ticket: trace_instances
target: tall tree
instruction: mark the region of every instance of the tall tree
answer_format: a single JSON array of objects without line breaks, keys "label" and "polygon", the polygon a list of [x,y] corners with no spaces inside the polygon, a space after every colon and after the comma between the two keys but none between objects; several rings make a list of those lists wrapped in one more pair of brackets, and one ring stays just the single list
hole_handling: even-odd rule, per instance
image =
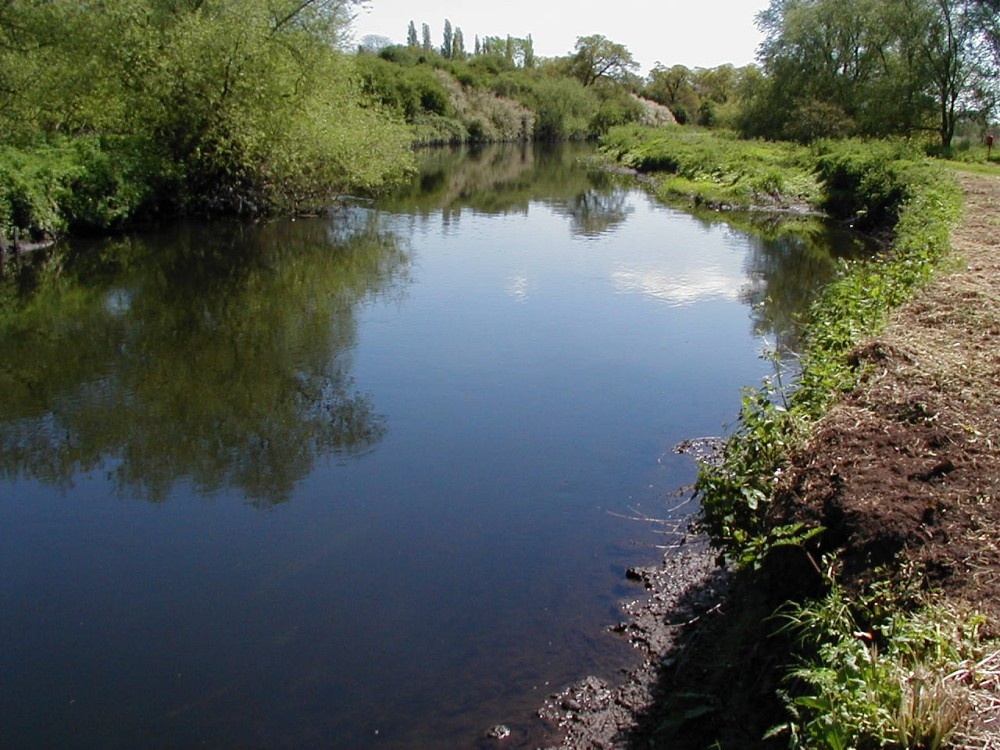
[{"label": "tall tree", "polygon": [[767,76],[766,85],[759,87],[745,122],[750,132],[803,139],[854,132],[870,135],[935,131],[944,147],[950,146],[958,119],[967,113],[988,110],[990,72],[985,51],[990,48],[989,20],[996,15],[983,14],[981,9],[997,0],[775,0],[757,19],[766,36],[759,55]]},{"label": "tall tree", "polygon": [[679,123],[683,124],[694,119],[700,103],[698,95],[694,85],[693,72],[684,65],[675,65],[668,68],[658,63],[651,72],[644,92],[645,96],[669,108]]},{"label": "tall tree", "polygon": [[422,47],[425,52],[430,52],[433,47],[430,28],[428,24],[424,23],[422,26]]},{"label": "tall tree", "polygon": [[535,67],[535,56],[532,36],[530,34],[522,41],[523,61],[523,67],[531,69]]},{"label": "tall tree", "polygon": [[407,34],[407,46],[411,48],[415,48],[419,46],[418,36],[415,24],[412,19],[409,23]]},{"label": "tall tree", "polygon": [[455,27],[452,45],[452,57],[456,60],[463,60],[467,58],[467,52],[464,45],[464,36],[460,27]]},{"label": "tall tree", "polygon": [[978,85],[990,75],[986,51],[990,43],[987,30],[980,25],[982,20],[978,12],[981,4],[972,0],[905,0],[908,11],[923,30],[914,41],[925,68],[929,91],[934,97],[937,113],[937,127],[943,148],[950,147],[960,117],[984,106],[989,107],[988,94]]},{"label": "tall tree", "polygon": [[453,45],[453,30],[450,20],[446,19],[444,23],[443,35],[442,56],[448,59],[452,59],[454,54]]}]

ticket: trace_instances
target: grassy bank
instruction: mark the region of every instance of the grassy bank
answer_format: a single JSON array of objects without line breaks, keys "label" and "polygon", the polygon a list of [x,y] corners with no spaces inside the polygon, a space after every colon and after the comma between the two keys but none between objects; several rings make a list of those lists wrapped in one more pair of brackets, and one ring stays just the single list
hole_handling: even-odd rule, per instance
[{"label": "grassy bank", "polygon": [[[744,142],[703,134],[621,130],[612,132],[607,148],[621,163],[648,173],[657,193],[671,198],[686,197],[700,203],[739,206],[782,206],[802,201],[886,239],[887,249],[875,260],[850,263],[812,308],[801,355],[801,375],[791,387],[776,380],[746,393],[737,425],[727,442],[721,464],[702,468],[697,488],[701,501],[700,525],[742,578],[742,592],[713,651],[724,654],[704,681],[712,693],[707,720],[696,711],[684,730],[727,746],[759,743],[770,725],[769,742],[800,747],[943,747],[967,718],[971,704],[956,676],[982,662],[987,647],[980,636],[981,617],[943,603],[929,584],[932,572],[904,556],[861,554],[820,519],[802,510],[809,483],[834,480],[814,476],[808,447],[828,412],[881,363],[864,345],[883,330],[890,315],[949,262],[949,236],[960,214],[960,193],[945,171],[900,143],[845,141],[802,147]],[[836,459],[849,465],[854,458],[846,454]]]},{"label": "grassy bank", "polygon": [[778,208],[815,208],[822,196],[810,150],[804,146],[788,143],[777,144],[742,140],[727,131],[712,131],[684,128],[645,128],[637,126],[624,126],[611,130],[602,140],[602,147],[614,159],[624,166],[650,176],[653,190],[667,202],[688,201],[696,205],[713,208],[748,209],[757,207]]}]

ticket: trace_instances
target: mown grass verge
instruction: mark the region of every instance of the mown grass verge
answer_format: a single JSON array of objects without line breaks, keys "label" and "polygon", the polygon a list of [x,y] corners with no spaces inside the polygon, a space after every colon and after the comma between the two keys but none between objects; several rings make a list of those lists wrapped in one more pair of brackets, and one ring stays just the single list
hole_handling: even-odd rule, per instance
[{"label": "mown grass verge", "polygon": [[[887,249],[875,259],[844,263],[841,274],[812,307],[804,335],[800,377],[791,388],[772,380],[744,394],[740,415],[719,463],[702,467],[696,488],[702,504],[697,524],[738,572],[745,587],[758,589],[758,594],[742,594],[757,613],[779,607],[766,623],[724,636],[738,642],[716,647],[736,655],[722,669],[767,671],[750,681],[734,674],[732,683],[744,691],[759,690],[757,697],[719,698],[728,707],[782,701],[786,717],[767,736],[770,742],[810,748],[945,747],[970,707],[955,676],[984,660],[988,645],[979,638],[976,615],[951,611],[922,592],[922,570],[908,571],[913,589],[893,590],[887,583],[889,571],[863,589],[845,587],[839,579],[837,560],[808,553],[822,529],[781,522],[774,508],[775,492],[792,451],[806,443],[815,425],[838,398],[856,387],[861,373],[850,355],[859,344],[881,332],[891,311],[909,299],[947,261],[950,233],[960,214],[960,193],[943,169],[903,143],[850,141],[819,143],[808,149],[784,144],[745,143],[704,133],[650,132],[620,129],[607,140],[608,151],[622,164],[651,173],[658,194],[671,196],[690,191],[697,201],[752,207],[764,196],[790,198],[779,190],[761,189],[763,175],[787,169],[766,182],[784,188],[812,183],[811,189],[789,192],[837,218],[885,238]],[[815,566],[806,586],[774,571],[771,561],[787,557],[793,549],[797,560]],[[715,716],[712,724],[698,729],[709,741],[737,735]]]}]

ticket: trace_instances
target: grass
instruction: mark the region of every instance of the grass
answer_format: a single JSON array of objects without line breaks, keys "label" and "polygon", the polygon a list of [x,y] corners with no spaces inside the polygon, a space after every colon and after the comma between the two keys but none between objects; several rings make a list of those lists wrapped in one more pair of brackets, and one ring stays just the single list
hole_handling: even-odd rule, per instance
[{"label": "grass", "polygon": [[774,144],[741,140],[729,133],[676,127],[651,129],[634,126],[614,128],[601,141],[606,153],[625,166],[652,175],[655,192],[666,200],[688,200],[695,204],[718,208],[747,209],[755,207],[783,208],[814,206],[821,197],[820,185],[811,170],[808,149],[794,144]]}]

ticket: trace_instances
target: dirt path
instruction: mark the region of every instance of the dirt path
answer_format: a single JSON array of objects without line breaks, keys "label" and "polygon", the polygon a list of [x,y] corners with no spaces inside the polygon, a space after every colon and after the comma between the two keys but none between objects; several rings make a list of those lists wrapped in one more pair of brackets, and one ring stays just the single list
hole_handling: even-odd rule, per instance
[{"label": "dirt path", "polygon": [[[830,544],[839,549],[848,583],[863,583],[877,566],[900,554],[931,571],[943,597],[986,614],[988,635],[1000,636],[1000,224],[1000,170],[996,176],[956,174],[965,196],[964,219],[953,235],[954,263],[893,316],[883,335],[859,348],[856,356],[866,372],[858,389],[832,409],[809,444],[794,457],[781,499],[789,515],[828,527]],[[550,698],[541,714],[564,732],[563,748],[624,748],[644,745],[650,735],[635,729],[642,715],[661,723],[671,707],[656,704],[655,692],[663,693],[663,660],[674,660],[679,618],[692,620],[713,611],[726,586],[726,578],[714,572],[706,552],[665,562],[661,570],[642,573],[651,595],[648,602],[625,607],[633,619],[621,629],[645,655],[644,664],[626,676],[621,686],[610,686],[591,678]],[[984,695],[979,724],[966,732],[963,747],[999,748],[1000,696]]]}]

